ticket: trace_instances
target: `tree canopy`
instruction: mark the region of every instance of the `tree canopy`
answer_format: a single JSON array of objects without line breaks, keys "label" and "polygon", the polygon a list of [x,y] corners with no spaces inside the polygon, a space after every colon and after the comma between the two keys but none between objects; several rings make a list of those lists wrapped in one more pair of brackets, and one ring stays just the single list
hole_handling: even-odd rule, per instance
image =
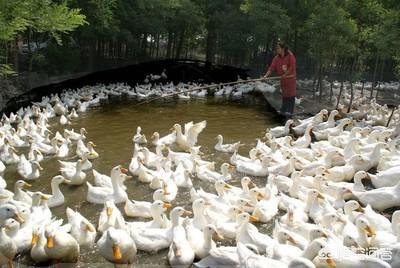
[{"label": "tree canopy", "polygon": [[[191,58],[255,69],[262,72],[275,52],[275,45],[278,39],[284,39],[298,58],[299,68],[309,75],[328,76],[339,74],[350,75],[358,79],[365,78],[377,81],[385,74],[400,76],[400,3],[395,0],[235,0],[33,0],[0,0],[0,73],[4,75],[33,70],[56,74],[89,71],[109,66],[165,58]],[[28,65],[18,64],[23,60],[28,61]]]}]

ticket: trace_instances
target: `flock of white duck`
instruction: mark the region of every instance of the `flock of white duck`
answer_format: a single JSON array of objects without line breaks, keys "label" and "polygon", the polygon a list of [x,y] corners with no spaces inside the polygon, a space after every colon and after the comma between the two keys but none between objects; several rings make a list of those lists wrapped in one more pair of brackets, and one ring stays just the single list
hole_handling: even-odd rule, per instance
[{"label": "flock of white duck", "polygon": [[[344,118],[336,121],[341,112],[322,110],[314,116],[297,122],[289,119],[285,125],[269,129],[247,156],[239,155],[240,142],[225,145],[220,134],[214,150],[231,154],[229,163],[223,163],[218,172],[213,163],[203,159],[196,139],[206,126],[206,122],[175,124],[168,135],[162,137],[156,131],[149,142],[139,126],[132,140],[134,144],[133,156],[128,169],[118,165],[111,170],[110,177],[93,170],[91,160],[99,157],[93,142],[87,140],[84,127],[78,133],[69,129],[53,134],[49,129],[48,120],[57,116],[60,123],[66,125],[89,107],[112,95],[153,96],[159,90],[163,94],[189,86],[176,87],[169,85],[150,90],[146,85],[133,88],[118,83],[116,85],[88,87],[43,98],[41,102],[2,117],[0,131],[0,173],[10,165],[16,165],[21,180],[15,181],[14,190],[6,189],[8,183],[0,176],[0,265],[11,265],[18,254],[29,254],[34,263],[63,262],[79,262],[80,247],[96,247],[101,256],[115,264],[133,264],[138,250],[153,253],[167,248],[169,264],[174,267],[190,267],[194,261],[197,267],[400,267],[400,212],[395,210],[390,220],[379,212],[400,206],[400,153],[398,149],[400,110],[395,111],[389,127],[385,127],[390,112],[387,107],[360,98],[354,104],[355,109]],[[87,202],[105,205],[96,226],[77,211],[66,208],[67,224],[53,216],[51,208],[64,204],[64,196],[60,188],[60,184],[87,185]],[[59,160],[61,173],[51,180],[52,194],[24,190],[32,183],[39,183],[42,159],[50,157],[64,158],[75,154],[80,158],[75,162]],[[132,176],[154,189],[153,202],[129,199],[124,181]],[[192,212],[179,206],[171,207],[180,189],[190,193]],[[377,248],[392,257],[384,260],[375,256],[359,254],[356,249]],[[216,194],[194,188],[192,180],[206,181],[215,185]],[[262,233],[252,222],[268,223],[274,227],[271,235]],[[124,203],[123,209],[127,217],[149,218],[149,221],[129,221],[117,207],[118,203]],[[233,186],[227,182],[242,173],[240,188]],[[265,177],[265,185],[256,185],[249,176]],[[94,182],[87,181],[85,172],[93,172]],[[351,249],[344,259],[335,253]],[[17,149],[27,147],[27,155],[18,153]],[[230,246],[223,246],[215,241],[230,241]],[[232,89],[227,87],[222,90],[232,93]],[[250,86],[242,85],[244,93]],[[367,188],[363,180],[370,181]]]}]

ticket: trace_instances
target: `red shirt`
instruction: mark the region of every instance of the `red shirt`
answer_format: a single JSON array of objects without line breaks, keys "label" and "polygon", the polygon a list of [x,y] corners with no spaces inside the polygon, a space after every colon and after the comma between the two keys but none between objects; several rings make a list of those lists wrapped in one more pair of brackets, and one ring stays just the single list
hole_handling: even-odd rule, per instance
[{"label": "red shirt", "polygon": [[282,96],[285,97],[289,97],[296,96],[296,59],[293,53],[289,49],[288,52],[285,56],[281,57],[282,56],[276,55],[273,59],[271,64],[269,67],[270,72],[275,71],[279,76],[283,75],[290,67],[291,71],[286,75],[294,75],[290,78],[281,78],[281,82]]}]

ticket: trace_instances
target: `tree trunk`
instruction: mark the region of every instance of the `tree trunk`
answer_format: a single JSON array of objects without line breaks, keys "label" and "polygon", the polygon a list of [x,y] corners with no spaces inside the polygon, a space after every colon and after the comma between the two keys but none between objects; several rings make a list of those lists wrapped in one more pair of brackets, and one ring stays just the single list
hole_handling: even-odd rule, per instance
[{"label": "tree trunk", "polygon": [[315,87],[316,81],[316,77],[314,74],[312,87],[313,95],[314,100],[316,96],[315,95]]},{"label": "tree trunk", "polygon": [[335,109],[337,110],[340,103],[340,100],[342,92],[344,87],[344,82],[342,78],[341,83],[341,85],[338,97],[337,98],[337,102],[336,107]]},{"label": "tree trunk", "polygon": [[319,61],[319,72],[318,76],[319,94],[319,99],[323,98],[322,97],[322,93],[323,83],[322,79],[323,71],[322,61],[322,57],[320,54]]},{"label": "tree trunk", "polygon": [[381,81],[378,81],[378,86],[377,84],[375,99],[377,100],[378,99],[378,95],[380,91],[381,87]]},{"label": "tree trunk", "polygon": [[[12,53],[13,51],[13,68],[15,72],[19,73],[19,46],[18,41],[19,43],[18,37],[17,37],[14,42],[13,48]],[[17,80],[18,82],[18,79]]]},{"label": "tree trunk", "polygon": [[95,43],[91,42],[89,42],[88,47],[88,69],[91,73],[94,69],[94,65],[95,49]]},{"label": "tree trunk", "polygon": [[146,32],[143,36],[141,47],[143,58],[144,59],[146,59],[147,55],[147,39],[148,35]]},{"label": "tree trunk", "polygon": [[365,81],[362,81],[361,95],[362,98],[364,96],[364,92],[362,91],[364,91]]},{"label": "tree trunk", "polygon": [[370,95],[370,99],[372,99],[373,93],[373,91],[376,85],[376,80],[377,70],[380,56],[379,58],[379,51],[377,51],[376,54],[374,67],[374,71],[373,75],[371,91]]},{"label": "tree trunk", "polygon": [[159,50],[160,38],[160,34],[157,34],[156,39],[156,56],[157,60],[159,56]]},{"label": "tree trunk", "polygon": [[354,96],[353,91],[353,84],[351,80],[350,83],[350,88],[351,94],[350,101],[347,111],[348,114],[351,110],[352,105]]},{"label": "tree trunk", "polygon": [[207,24],[206,29],[207,29],[206,46],[206,62],[214,62],[215,60],[216,43],[217,39],[217,35],[215,22],[211,19],[210,19]]},{"label": "tree trunk", "polygon": [[167,59],[171,58],[171,51],[173,39],[173,35],[172,31],[169,31],[168,34],[167,52],[166,57]]},{"label": "tree trunk", "polygon": [[182,27],[179,37],[179,39],[176,50],[176,54],[175,56],[176,58],[180,58],[181,54],[182,54],[182,50],[185,38],[185,31],[184,27]]},{"label": "tree trunk", "polygon": [[351,96],[349,106],[347,112],[348,114],[351,110],[351,109],[353,101],[354,96],[353,87],[352,77],[355,65],[357,58],[353,59],[351,68],[350,73],[349,80],[350,84]]},{"label": "tree trunk", "polygon": [[331,105],[333,94],[333,80],[332,75],[333,69],[333,65],[335,58],[336,57],[334,57],[329,66],[329,73],[330,89],[329,98],[329,102]]}]

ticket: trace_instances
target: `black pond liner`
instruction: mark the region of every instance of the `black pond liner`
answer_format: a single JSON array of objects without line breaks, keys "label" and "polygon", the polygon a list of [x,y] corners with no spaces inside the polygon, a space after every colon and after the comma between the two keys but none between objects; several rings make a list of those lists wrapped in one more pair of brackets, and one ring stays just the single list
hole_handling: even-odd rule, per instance
[{"label": "black pond liner", "polygon": [[[75,89],[87,86],[93,86],[97,84],[126,83],[132,87],[138,84],[143,84],[146,77],[148,74],[160,75],[165,68],[168,79],[159,82],[165,83],[170,82],[176,83],[183,82],[220,83],[235,81],[240,77],[242,79],[247,79],[249,70],[234,67],[225,65],[216,65],[205,61],[181,59],[177,60],[169,59],[165,60],[152,61],[91,73],[78,78],[68,80],[61,82],[35,88],[28,92],[12,99],[6,104],[6,108],[1,112],[8,114],[17,110],[21,107],[30,106],[32,101],[41,101],[42,97],[61,92],[70,89]],[[273,107],[266,98],[266,110],[274,113],[279,121],[284,119]],[[255,93],[258,95],[264,98],[263,93]]]}]

